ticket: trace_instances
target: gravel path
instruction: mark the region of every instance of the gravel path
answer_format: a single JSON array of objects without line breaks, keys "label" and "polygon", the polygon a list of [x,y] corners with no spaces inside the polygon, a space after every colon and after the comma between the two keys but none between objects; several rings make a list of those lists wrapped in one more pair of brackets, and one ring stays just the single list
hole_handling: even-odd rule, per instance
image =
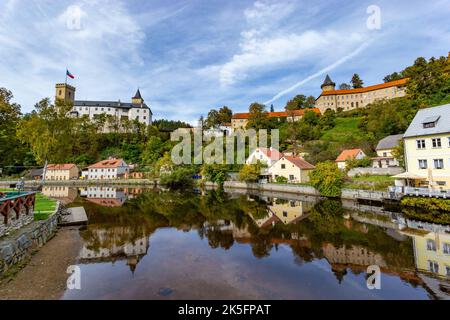
[{"label": "gravel path", "polygon": [[4,282],[0,283],[0,300],[6,300],[10,299],[19,300],[53,300],[61,298],[66,288],[66,282],[69,275],[66,272],[68,265],[75,264],[81,247],[82,242],[80,237],[78,228],[73,227],[60,229],[55,237],[42,247],[32,258],[25,268],[19,271],[13,279],[6,283]]}]

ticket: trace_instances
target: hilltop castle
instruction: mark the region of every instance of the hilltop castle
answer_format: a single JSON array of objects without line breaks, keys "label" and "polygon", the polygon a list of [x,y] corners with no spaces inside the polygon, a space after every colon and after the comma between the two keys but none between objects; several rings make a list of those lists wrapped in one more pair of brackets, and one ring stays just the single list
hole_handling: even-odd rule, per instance
[{"label": "hilltop castle", "polygon": [[[64,83],[62,84],[56,84],[56,99],[62,100],[73,104],[73,108],[70,114],[75,117],[81,117],[86,116],[90,119],[93,119],[102,114],[115,117],[119,122],[126,119],[132,121],[136,120],[143,124],[148,125],[152,125],[152,111],[144,102],[139,89],[131,99],[131,103],[126,103],[119,101],[97,101],[75,100],[75,94],[76,88],[70,85]],[[107,127],[104,132],[110,131]]]},{"label": "hilltop castle", "polygon": [[369,104],[377,100],[386,99],[390,99],[404,96],[406,93],[406,84],[408,80],[407,78],[361,88],[342,90],[335,90],[336,84],[331,79],[328,74],[321,86],[322,92],[316,100],[315,106],[320,110],[322,114],[328,109],[336,111],[340,108],[344,111],[365,107]]}]

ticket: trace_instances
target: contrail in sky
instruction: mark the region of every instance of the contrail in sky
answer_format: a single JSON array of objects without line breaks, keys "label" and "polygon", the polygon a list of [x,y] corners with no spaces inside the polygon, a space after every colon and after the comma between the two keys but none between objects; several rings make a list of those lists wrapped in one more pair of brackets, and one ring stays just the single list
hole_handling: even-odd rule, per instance
[{"label": "contrail in sky", "polygon": [[286,94],[291,92],[299,87],[315,78],[319,77],[325,73],[330,71],[352,58],[368,47],[372,41],[367,41],[360,45],[356,50],[340,59],[332,64],[326,67],[311,75],[290,87],[282,91],[277,94],[272,98],[264,103],[266,105],[270,104]]}]

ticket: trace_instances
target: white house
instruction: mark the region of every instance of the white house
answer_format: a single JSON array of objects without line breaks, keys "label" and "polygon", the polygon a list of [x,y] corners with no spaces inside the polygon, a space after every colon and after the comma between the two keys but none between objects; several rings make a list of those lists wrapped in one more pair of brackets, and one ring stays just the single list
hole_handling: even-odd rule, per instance
[{"label": "white house", "polygon": [[271,147],[269,148],[265,148],[261,147],[256,149],[249,155],[249,156],[246,161],[246,164],[254,164],[258,162],[256,161],[267,164],[268,167],[270,167],[281,158],[283,157],[283,154],[278,151],[277,149]]},{"label": "white house", "polygon": [[294,183],[305,183],[310,181],[309,174],[311,171],[315,169],[315,166],[309,163],[302,158],[293,156],[282,156],[279,160],[272,165],[268,170],[269,173],[275,181],[277,177],[285,177],[289,182]]},{"label": "white house", "polygon": [[398,167],[400,162],[394,157],[393,152],[394,148],[398,146],[403,137],[403,134],[398,134],[396,135],[391,135],[384,138],[380,140],[376,148],[377,157],[372,158],[373,166],[375,168],[381,168]]},{"label": "white house", "polygon": [[129,167],[123,159],[107,159],[109,160],[104,160],[94,164],[88,167],[87,179],[92,180],[115,179],[124,177],[126,173],[129,173]]},{"label": "white house", "polygon": [[348,160],[352,160],[354,159],[358,160],[362,159],[366,157],[366,154],[360,149],[347,149],[342,151],[340,155],[337,157],[336,161],[338,168],[342,169],[343,171],[346,167],[346,163]]}]

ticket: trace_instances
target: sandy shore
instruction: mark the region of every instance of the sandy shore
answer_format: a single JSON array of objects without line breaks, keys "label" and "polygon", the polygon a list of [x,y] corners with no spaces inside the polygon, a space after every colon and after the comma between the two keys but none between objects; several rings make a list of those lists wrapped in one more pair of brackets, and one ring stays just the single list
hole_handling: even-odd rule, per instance
[{"label": "sandy shore", "polygon": [[45,245],[33,256],[29,262],[13,279],[5,280],[0,283],[0,300],[6,300],[11,299],[16,300],[52,300],[61,298],[66,288],[66,282],[69,275],[66,272],[68,266],[76,263],[77,258],[82,242],[77,227],[60,229],[55,237]]}]

